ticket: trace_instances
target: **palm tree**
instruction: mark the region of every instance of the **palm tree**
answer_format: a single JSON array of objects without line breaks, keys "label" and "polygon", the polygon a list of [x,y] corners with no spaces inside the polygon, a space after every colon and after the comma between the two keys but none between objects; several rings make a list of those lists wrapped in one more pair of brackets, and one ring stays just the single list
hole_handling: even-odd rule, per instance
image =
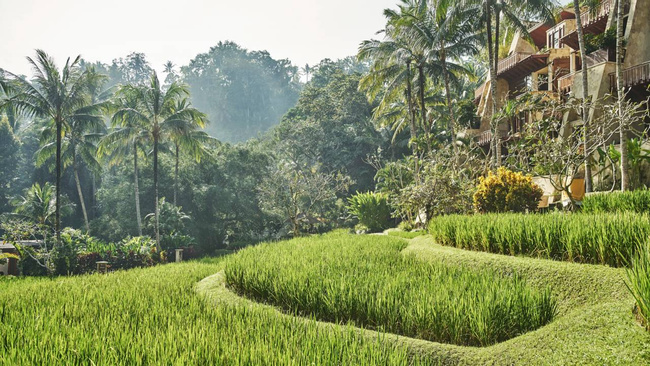
[{"label": "palm tree", "polygon": [[[101,92],[101,87],[107,80],[107,76],[97,73],[94,68],[89,68],[87,74],[87,91],[90,98],[91,109],[84,107],[80,108],[64,125],[64,131],[61,148],[61,156],[63,169],[72,166],[75,183],[87,233],[90,232],[89,220],[79,174],[79,165],[81,160],[93,174],[98,174],[101,170],[101,166],[97,160],[97,144],[105,132],[105,125],[101,116],[97,114],[89,114],[88,112],[96,111],[107,98],[107,94]],[[51,124],[43,129],[41,136],[41,147],[36,153],[36,165],[41,166],[53,157],[56,151],[55,136],[56,127]],[[76,118],[76,116],[83,116],[83,118]]]},{"label": "palm tree", "polygon": [[10,81],[3,80],[3,71],[4,70],[0,69],[0,117],[4,114],[7,118],[9,125],[13,131],[17,131],[19,128],[19,122],[15,107],[12,106],[8,101],[10,97],[15,91],[15,89]]},{"label": "palm tree", "polygon": [[432,77],[442,78],[444,85],[447,110],[449,114],[448,126],[452,139],[452,143],[455,149],[456,123],[452,100],[451,82],[458,84],[457,74],[468,75],[472,73],[459,62],[463,56],[478,54],[479,34],[475,29],[473,17],[479,10],[472,4],[466,4],[460,5],[450,0],[428,0],[429,5],[416,26],[412,34],[418,47],[428,49],[427,55],[429,67],[433,72],[440,70],[440,74],[433,74]]},{"label": "palm tree", "polygon": [[11,203],[15,207],[14,214],[19,217],[44,227],[47,226],[51,227],[54,218],[56,214],[56,196],[55,188],[49,182],[42,186],[38,183],[34,183],[31,187],[25,190],[24,195],[16,198]]},{"label": "palm tree", "polygon": [[[111,120],[111,124],[114,129],[110,133],[103,137],[98,146],[98,157],[109,156],[109,165],[116,165],[133,156],[134,186],[135,209],[138,235],[142,237],[142,219],[140,205],[139,180],[139,168],[138,163],[140,154],[145,154],[147,147],[150,142],[150,135],[147,127],[141,124],[141,120],[137,118],[129,118],[134,115],[130,113],[114,114]],[[114,110],[132,110],[136,111],[139,107],[138,102],[138,90],[130,86],[126,86],[119,89],[113,101],[113,106]]]},{"label": "palm tree", "polygon": [[[197,129],[206,127],[207,121],[207,117],[204,113],[196,112],[198,113],[185,115],[185,119],[181,119],[170,125],[170,138],[174,148],[175,167],[174,176],[174,181],[173,204],[177,206],[177,200],[178,180],[180,151],[181,149],[189,153],[198,163],[205,154],[204,144],[215,140],[205,132]],[[190,108],[190,102],[186,99],[177,101],[175,108],[176,111],[186,110]]]},{"label": "palm tree", "polygon": [[[418,148],[416,142],[418,131],[415,115],[415,109],[412,82],[413,83],[412,67],[415,56],[411,47],[404,38],[404,33],[399,31],[394,24],[389,23],[377,34],[384,34],[384,40],[367,40],[362,42],[359,48],[357,57],[360,61],[371,60],[372,62],[369,72],[360,80],[359,88],[366,91],[369,98],[374,100],[381,95],[381,100],[373,112],[376,120],[392,120],[396,136],[404,127],[404,119],[395,119],[394,109],[395,105],[403,105],[405,99],[407,110],[408,122],[411,140],[411,147],[415,164],[415,181],[419,182],[419,169]],[[396,16],[387,9],[384,14],[389,18]]]},{"label": "palm tree", "polygon": [[305,64],[305,65],[302,69],[306,77],[306,83],[310,82],[309,81],[309,78],[312,71],[312,69],[309,64]]},{"label": "palm tree", "polygon": [[623,53],[624,33],[623,26],[624,0],[618,0],[616,10],[616,81],[617,97],[619,120],[619,128],[621,152],[620,166],[621,172],[621,191],[625,191],[629,190],[630,182],[629,175],[627,143],[627,129],[624,112],[625,93],[624,88],[622,62],[623,64]]},{"label": "palm tree", "polygon": [[418,0],[402,0],[400,5],[398,5],[399,10],[385,9],[384,14],[387,19],[387,25],[386,29],[391,32],[391,37],[395,39],[399,39],[401,43],[408,52],[409,67],[412,63],[417,70],[416,84],[417,100],[419,101],[421,124],[425,130],[424,130],[427,141],[429,140],[429,134],[431,129],[427,122],[427,112],[425,98],[427,83],[427,79],[425,70],[429,68],[427,53],[428,49],[420,43],[414,40],[412,36],[414,29],[419,26],[419,21],[426,10],[426,2],[422,2]]},{"label": "palm tree", "polygon": [[5,72],[16,87],[16,94],[8,98],[8,103],[19,112],[27,115],[47,118],[53,121],[55,128],[55,138],[56,198],[55,221],[56,243],[60,243],[61,194],[62,150],[62,142],[66,126],[73,122],[81,124],[88,122],[92,123],[97,119],[99,107],[92,104],[91,98],[88,93],[89,73],[82,70],[79,64],[80,55],[71,62],[69,58],[61,71],[59,71],[53,59],[42,50],[36,50],[36,59],[26,57],[34,72],[34,78],[32,82],[9,72]]},{"label": "palm tree", "polygon": [[169,136],[170,131],[177,129],[179,125],[186,123],[186,121],[191,120],[200,125],[204,119],[204,114],[186,104],[182,109],[178,109],[179,101],[190,95],[187,86],[174,82],[166,90],[162,88],[155,70],[151,76],[149,85],[134,87],[127,87],[133,89],[128,93],[135,93],[137,102],[137,108],[128,107],[117,110],[112,118],[116,120],[128,120],[137,121],[138,126],[142,126],[153,146],[154,201],[155,225],[155,232],[157,249],[161,250],[160,241],[159,218],[158,157],[161,143]]}]

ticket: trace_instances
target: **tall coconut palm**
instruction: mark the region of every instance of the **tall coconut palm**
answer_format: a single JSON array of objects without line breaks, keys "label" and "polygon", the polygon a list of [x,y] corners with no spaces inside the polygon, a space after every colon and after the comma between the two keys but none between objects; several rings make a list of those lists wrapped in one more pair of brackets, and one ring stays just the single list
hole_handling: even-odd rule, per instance
[{"label": "tall coconut palm", "polygon": [[[138,235],[142,237],[142,220],[140,204],[139,181],[139,156],[145,154],[150,143],[150,134],[147,126],[141,124],[142,120],[139,118],[132,118],[135,113],[115,113],[111,119],[112,131],[102,138],[98,146],[98,155],[100,158],[107,157],[109,165],[117,165],[132,156],[133,161],[135,210]],[[139,107],[138,100],[139,93],[137,89],[130,86],[119,88],[113,100],[113,107],[115,111],[122,110],[130,110],[137,111]]]},{"label": "tall coconut palm", "polygon": [[628,130],[626,124],[624,112],[625,95],[623,77],[623,70],[622,66],[623,60],[623,48],[624,38],[623,21],[625,0],[618,0],[616,10],[616,82],[620,137],[621,155],[620,163],[621,175],[621,191],[625,191],[629,190],[630,183],[628,162],[627,135]]},{"label": "tall coconut palm", "polygon": [[[381,99],[378,106],[374,112],[376,118],[394,114],[390,110],[397,104],[404,104],[403,100],[405,100],[407,107],[408,122],[411,140],[411,146],[415,162],[415,181],[419,181],[418,147],[415,142],[418,134],[418,130],[416,122],[413,89],[413,80],[412,67],[416,56],[412,46],[406,42],[405,33],[399,30],[395,20],[400,15],[387,9],[385,14],[389,21],[385,28],[377,33],[385,35],[383,40],[367,40],[361,43],[357,56],[360,61],[371,60],[372,62],[369,73],[360,80],[359,88],[365,90],[368,96],[373,100],[381,94]],[[401,124],[394,130],[397,134],[405,125]]]},{"label": "tall coconut palm", "polygon": [[448,127],[453,143],[456,137],[456,121],[453,108],[451,84],[458,82],[457,76],[470,74],[470,70],[466,69],[460,62],[462,57],[477,54],[480,34],[476,31],[473,16],[479,11],[474,4],[460,4],[451,0],[421,0],[429,4],[427,9],[417,21],[416,25],[411,33],[418,48],[424,48],[428,50],[427,57],[430,69],[439,73],[430,76],[442,80],[444,85],[448,119]]},{"label": "tall coconut palm", "polygon": [[157,248],[161,250],[160,242],[159,215],[158,157],[161,145],[169,136],[170,131],[174,130],[180,124],[190,120],[196,121],[204,119],[204,115],[197,110],[186,105],[183,109],[177,109],[179,101],[189,96],[188,87],[176,81],[163,90],[155,70],[151,76],[149,84],[132,88],[131,92],[136,94],[137,102],[137,108],[122,108],[116,111],[113,118],[117,120],[126,119],[136,121],[138,125],[143,127],[152,143],[153,154],[155,233]]},{"label": "tall coconut palm", "polygon": [[[366,92],[369,98],[373,100],[381,96],[379,103],[374,112],[375,116],[383,115],[396,104],[406,105],[406,111],[411,140],[415,141],[418,131],[415,119],[415,110],[413,101],[412,74],[412,64],[413,60],[412,53],[407,44],[399,39],[392,39],[396,32],[381,30],[385,35],[384,41],[374,40],[369,40],[362,42],[357,55],[359,60],[372,60],[370,71],[360,80],[359,87]],[[417,148],[414,143],[412,147],[414,156],[417,155]],[[398,130],[403,128],[405,124],[400,124]]]},{"label": "tall coconut palm", "polygon": [[[80,108],[64,124],[64,130],[61,148],[61,159],[64,169],[72,166],[79,201],[83,216],[86,232],[90,232],[89,220],[79,174],[80,162],[84,163],[86,167],[91,173],[99,174],[101,167],[97,159],[97,144],[105,132],[105,125],[102,117],[98,112],[101,105],[107,98],[107,94],[102,92],[101,86],[107,81],[107,76],[98,73],[92,68],[87,71],[87,89],[90,105]],[[45,126],[41,134],[41,146],[36,153],[36,165],[40,166],[53,158],[56,151],[55,135],[57,127],[51,124]],[[78,119],[77,116],[84,116]]]},{"label": "tall coconut palm", "polygon": [[416,0],[402,0],[397,11],[391,9],[387,9],[383,12],[387,20],[387,25],[386,29],[390,31],[392,39],[400,39],[408,53],[409,66],[412,64],[417,71],[416,81],[417,79],[416,88],[417,98],[419,105],[421,124],[424,129],[426,139],[429,140],[430,127],[427,121],[427,110],[425,101],[425,97],[427,85],[427,70],[429,66],[427,55],[428,50],[419,43],[415,42],[412,36],[414,28],[418,26],[418,22],[426,11],[426,3]]},{"label": "tall coconut palm", "polygon": [[56,199],[55,228],[57,245],[60,241],[61,196],[62,150],[62,143],[66,126],[74,121],[81,124],[88,122],[92,123],[98,116],[99,107],[92,104],[88,91],[89,73],[82,70],[79,64],[80,56],[71,61],[67,60],[63,68],[59,71],[53,59],[42,50],[36,50],[36,58],[26,57],[33,69],[34,77],[32,82],[9,72],[4,72],[14,84],[17,92],[8,99],[7,103],[16,109],[19,113],[51,119],[55,127],[55,141]]},{"label": "tall coconut palm", "polygon": [[[169,136],[174,148],[175,167],[174,174],[174,181],[173,204],[177,205],[178,178],[179,170],[179,160],[181,150],[189,154],[198,163],[206,153],[205,148],[205,144],[214,141],[206,132],[198,129],[206,127],[207,121],[207,117],[204,113],[197,112],[197,113],[184,115],[184,119],[180,119],[170,124]],[[186,110],[191,108],[188,99],[184,99],[177,101],[175,108],[176,111]]]}]

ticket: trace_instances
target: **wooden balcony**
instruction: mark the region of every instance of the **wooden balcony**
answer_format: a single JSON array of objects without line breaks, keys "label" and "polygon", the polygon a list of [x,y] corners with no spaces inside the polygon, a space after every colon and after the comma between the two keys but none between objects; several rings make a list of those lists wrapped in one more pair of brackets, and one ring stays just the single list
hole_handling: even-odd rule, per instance
[{"label": "wooden balcony", "polygon": [[558,87],[559,91],[564,93],[572,91],[571,90],[573,85],[574,79],[574,74],[572,73],[573,74],[568,74],[558,79]]},{"label": "wooden balcony", "polygon": [[532,55],[531,53],[525,53],[517,52],[499,61],[498,66],[498,70],[497,74],[501,74],[506,71],[514,67],[518,63],[523,60]]},{"label": "wooden balcony", "polygon": [[[639,85],[646,85],[650,83],[650,61],[644,63],[630,67],[631,68],[624,69],[622,74],[623,80],[623,84],[624,88],[628,88]],[[610,84],[612,91],[616,90],[617,85],[616,73],[609,73],[610,80]]]},{"label": "wooden balcony", "polygon": [[[581,21],[584,33],[595,34],[599,34],[605,31],[607,26],[609,14],[613,10],[614,0],[603,0],[596,11],[592,12],[586,7],[582,8],[581,15]],[[576,50],[579,49],[577,31],[575,31],[566,35],[561,39],[562,43]]]},{"label": "wooden balcony", "polygon": [[534,54],[517,52],[500,61],[498,67],[497,75],[511,81],[514,80],[518,80],[540,69],[545,66],[549,55],[547,54]]}]

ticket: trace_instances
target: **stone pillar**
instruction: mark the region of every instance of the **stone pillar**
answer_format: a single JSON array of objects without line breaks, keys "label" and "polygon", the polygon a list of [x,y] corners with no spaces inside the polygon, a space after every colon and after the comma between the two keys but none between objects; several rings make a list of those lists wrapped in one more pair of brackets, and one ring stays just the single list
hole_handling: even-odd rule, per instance
[{"label": "stone pillar", "polygon": [[108,262],[106,261],[98,261],[96,262],[97,268],[97,272],[100,273],[107,273],[108,269]]},{"label": "stone pillar", "polygon": [[183,249],[175,249],[175,262],[181,262],[183,259]]}]

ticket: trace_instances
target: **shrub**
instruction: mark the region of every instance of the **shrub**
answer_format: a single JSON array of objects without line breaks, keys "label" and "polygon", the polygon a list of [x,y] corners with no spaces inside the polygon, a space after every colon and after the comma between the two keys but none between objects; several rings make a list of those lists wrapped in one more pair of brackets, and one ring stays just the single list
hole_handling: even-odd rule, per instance
[{"label": "shrub", "polygon": [[95,252],[90,253],[82,253],[77,256],[77,263],[76,267],[74,271],[75,274],[82,274],[91,273],[95,271],[97,267],[96,262],[99,261],[104,260],[100,254]]},{"label": "shrub", "polygon": [[630,212],[645,213],[650,213],[650,190],[637,190],[637,191],[602,193],[590,195],[586,196],[582,202],[582,211],[586,213]]},{"label": "shrub", "polygon": [[474,204],[477,211],[482,213],[497,212],[523,212],[536,210],[543,193],[540,187],[533,183],[531,176],[525,176],[521,173],[516,173],[501,167],[497,170],[496,174],[490,171],[487,177],[480,177],[478,186],[474,196]]},{"label": "shrub", "polygon": [[636,301],[635,311],[638,317],[646,328],[650,330],[650,323],[648,322],[650,318],[650,249],[647,243],[638,246],[637,252],[632,259],[630,268],[626,269],[627,278],[626,285]]},{"label": "shrub", "polygon": [[636,246],[644,242],[650,235],[650,216],[643,214],[627,213],[607,214],[557,213],[549,214],[509,214],[463,215],[455,215],[436,217],[430,221],[429,232],[439,244],[455,246],[459,248],[510,255],[525,255],[549,259],[596,264],[604,264],[616,267],[625,266],[635,251]]},{"label": "shrub", "polygon": [[349,204],[348,209],[350,213],[358,217],[359,223],[367,228],[371,232],[380,232],[392,226],[391,213],[387,195],[383,193],[368,192],[366,193],[358,193],[348,199]]},{"label": "shrub", "polygon": [[55,247],[52,253],[52,262],[54,269],[54,273],[58,275],[65,275],[73,273],[79,273],[78,267],[78,257],[79,253],[96,251],[105,245],[97,239],[78,230],[70,228],[64,228],[61,233],[61,243]]}]

